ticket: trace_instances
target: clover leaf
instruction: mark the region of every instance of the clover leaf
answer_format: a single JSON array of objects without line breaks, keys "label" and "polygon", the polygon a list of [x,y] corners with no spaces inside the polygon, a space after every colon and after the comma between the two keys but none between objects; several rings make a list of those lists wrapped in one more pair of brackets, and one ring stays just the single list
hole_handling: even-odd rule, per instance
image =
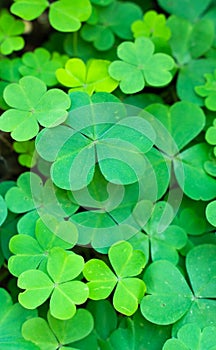
[{"label": "clover leaf", "polygon": [[[201,0],[197,0],[196,2],[192,2],[188,4],[187,0],[176,0],[175,2],[171,2],[168,0],[158,0],[159,5],[167,12],[173,14],[177,15],[177,16],[185,18],[191,21],[195,21],[196,19],[202,15],[202,14],[207,8],[211,2],[211,0],[208,0],[204,2]],[[187,8],[187,11],[184,10]]]},{"label": "clover leaf", "polygon": [[169,28],[166,23],[166,18],[164,14],[159,14],[155,11],[154,10],[150,10],[145,13],[143,17],[143,20],[138,20],[132,23],[132,24],[131,28],[135,38],[142,36],[154,38],[161,38],[165,40],[169,40],[171,35],[171,32]]},{"label": "clover leaf", "polygon": [[19,163],[23,166],[28,167],[30,168],[35,166],[37,162],[37,156],[35,150],[35,145],[34,141],[25,141],[21,142],[14,142],[13,145],[14,150],[19,154],[18,159]]},{"label": "clover leaf", "polygon": [[8,210],[7,211],[7,206],[3,197],[0,194],[0,225],[2,225],[5,220],[7,216]]},{"label": "clover leaf", "polygon": [[91,14],[91,5],[89,0],[75,0],[72,2],[69,0],[62,0],[56,1],[50,5],[48,1],[44,0],[34,0],[26,4],[26,0],[14,0],[15,3],[12,5],[10,9],[12,13],[26,20],[31,20],[35,19],[41,15],[47,7],[50,7],[49,12],[49,20],[52,27],[59,31],[65,32],[69,32],[76,31],[80,28],[82,22],[88,19]]},{"label": "clover leaf", "polygon": [[19,35],[23,34],[24,30],[24,23],[21,21],[16,19],[6,11],[3,11],[0,15],[0,50],[1,54],[5,55],[9,55],[10,54],[14,51],[18,51],[22,49],[24,46],[24,39]]},{"label": "clover leaf", "polygon": [[28,270],[19,275],[18,282],[19,288],[26,290],[18,295],[20,304],[29,309],[34,309],[45,302],[50,296],[50,312],[53,317],[64,320],[70,319],[76,312],[76,305],[79,305],[83,303],[87,300],[89,292],[88,287],[82,282],[77,280],[73,281],[82,271],[84,266],[84,261],[81,256],[71,252],[70,253],[59,247],[54,247],[50,252],[47,263],[47,274],[39,270]]},{"label": "clover leaf", "polygon": [[215,102],[216,92],[215,84],[216,78],[216,70],[214,70],[213,74],[208,73],[204,74],[205,80],[206,78],[206,82],[204,85],[198,86],[195,87],[195,92],[200,96],[205,98],[204,102],[206,107],[210,110],[212,111],[216,111],[216,106]]},{"label": "clover leaf", "polygon": [[104,91],[105,92],[112,92],[116,88],[118,84],[115,80],[110,77],[108,73],[108,69],[110,62],[106,60],[94,59],[89,60],[86,65],[80,58],[71,58],[65,63],[65,68],[61,68],[57,69],[56,74],[57,78],[59,82],[67,87],[71,87],[70,92],[77,90],[82,91],[86,91],[90,96],[94,92]]},{"label": "clover leaf", "polygon": [[207,219],[211,225],[216,226],[216,201],[213,201],[207,205],[206,210],[206,215]]},{"label": "clover leaf", "polygon": [[11,297],[7,291],[0,287],[0,298],[1,302],[0,319],[0,348],[3,350],[11,349],[26,350],[38,350],[38,347],[34,345],[30,342],[23,339],[21,332],[21,328],[23,323],[27,320],[38,315],[35,311],[27,310],[17,303],[13,304]]},{"label": "clover leaf", "polygon": [[70,99],[64,92],[58,89],[52,89],[48,91],[44,82],[37,78],[31,76],[27,76],[20,79],[18,83],[12,83],[5,88],[4,93],[4,98],[6,102],[11,108],[3,113],[0,119],[0,130],[11,132],[11,137],[18,141],[26,141],[36,136],[39,130],[39,124],[48,127],[53,127],[63,122],[67,117],[67,110],[70,106]]},{"label": "clover leaf", "polygon": [[[213,122],[213,126],[210,126],[207,130],[205,136],[206,141],[211,145],[216,146],[216,117]],[[214,147],[214,153],[216,157],[216,147]]]},{"label": "clover leaf", "polygon": [[112,291],[116,287],[113,298],[113,304],[116,310],[125,315],[130,316],[137,310],[139,302],[145,292],[145,284],[139,279],[133,276],[140,274],[145,265],[145,256],[140,250],[133,250],[132,245],[128,242],[124,241],[120,241],[111,246],[108,252],[110,262],[115,272],[115,275],[104,262],[98,259],[90,259],[85,265],[83,272],[84,277],[89,281],[87,284],[89,288],[89,298],[95,300],[104,299],[109,296]]},{"label": "clover leaf", "polygon": [[115,41],[115,35],[120,38],[129,40],[132,39],[132,34],[130,29],[132,22],[136,20],[141,18],[141,11],[139,7],[135,4],[131,2],[127,2],[125,3],[117,1],[112,1],[112,3],[105,7],[96,7],[94,12],[92,13],[92,17],[90,17],[86,24],[84,24],[81,30],[81,37],[89,42],[93,42],[94,47],[98,50],[104,51],[110,49],[114,45]]},{"label": "clover leaf", "polygon": [[22,64],[19,69],[19,71],[23,77],[24,76],[29,75],[34,76],[40,79],[48,86],[53,86],[57,84],[57,80],[55,75],[55,71],[62,66],[60,59],[55,58],[55,56],[50,54],[49,51],[43,48],[38,48],[31,52],[26,52],[22,57]]},{"label": "clover leaf", "polygon": [[[103,104],[97,103],[92,105],[91,111],[88,105],[71,111],[67,123],[72,137],[68,137],[59,151],[56,159],[51,168],[51,177],[53,181],[58,187],[70,190],[77,190],[81,189],[89,184],[93,177],[96,160],[95,156],[97,155],[97,161],[101,171],[105,179],[116,184],[128,184],[136,182],[145,172],[145,160],[143,154],[147,152],[152,147],[155,133],[150,124],[142,118],[136,117],[129,117],[122,115],[122,105],[118,103],[109,103]],[[82,168],[82,176],[77,177],[75,173]],[[82,120],[75,117],[81,113],[83,116]],[[101,107],[103,111],[103,121],[101,117]],[[64,167],[64,173],[61,171]]]},{"label": "clover leaf", "polygon": [[[185,231],[180,227],[176,225],[170,225],[174,215],[172,207],[168,203],[161,201],[157,202],[154,206],[149,208],[150,203],[146,201],[140,201],[134,209],[133,214],[138,222],[141,226],[142,230],[147,237],[150,245],[151,257],[153,261],[158,260],[165,259],[175,264],[177,264],[179,258],[178,255],[178,251],[186,245],[187,241],[187,236]],[[150,209],[149,215],[146,213]]]},{"label": "clover leaf", "polygon": [[194,24],[187,20],[183,18],[179,17],[173,15],[168,18],[167,24],[171,31],[172,35],[169,42],[172,50],[173,55],[181,66],[187,63],[192,59],[195,59],[201,56],[210,49],[213,43],[214,37],[214,26],[212,21],[207,19],[201,19]]},{"label": "clover leaf", "polygon": [[14,0],[14,4],[11,5],[10,11],[14,14],[26,20],[30,21],[40,16],[49,5],[49,2],[46,0],[34,0],[30,2],[26,2],[26,0]]},{"label": "clover leaf", "polygon": [[53,318],[49,312],[48,315],[48,322],[44,319],[39,317],[28,320],[23,324],[22,330],[22,334],[25,339],[30,341],[36,345],[41,349],[45,349],[54,350],[59,348],[59,344],[63,346],[69,345],[73,347],[65,347],[65,349],[75,349],[71,343],[80,340],[84,338],[92,331],[93,327],[93,318],[89,311],[84,309],[79,309],[73,317],[68,320],[61,320]]},{"label": "clover leaf", "polygon": [[[42,219],[38,219],[36,223],[35,238],[26,234],[20,234],[13,236],[10,242],[9,246],[10,250],[14,255],[9,258],[8,265],[9,270],[13,275],[18,276],[23,272],[30,269],[43,269],[44,265],[46,262],[51,249],[54,247],[60,247],[64,249],[68,249],[73,247],[77,241],[78,236],[76,226],[69,221],[64,221],[58,222],[54,217],[50,216]],[[47,227],[47,222],[49,222],[49,227]],[[59,238],[62,236],[64,238]]]},{"label": "clover leaf", "polygon": [[216,327],[214,326],[205,327],[204,329],[199,329],[201,328],[197,325],[192,323],[191,324],[187,324],[180,328],[177,334],[177,339],[175,338],[170,339],[166,341],[162,349],[163,350],[169,350],[176,349],[181,350],[190,349],[188,348],[195,350],[214,350],[216,347],[215,348],[216,340]]},{"label": "clover leaf", "polygon": [[125,94],[135,93],[143,90],[146,84],[157,87],[167,85],[172,79],[172,75],[170,71],[174,68],[174,60],[169,55],[162,53],[154,53],[155,48],[153,42],[149,38],[139,37],[133,42],[124,42],[119,45],[117,50],[117,54],[120,59],[111,63],[109,70],[111,77],[119,81],[120,81],[120,88]]},{"label": "clover leaf", "polygon": [[215,245],[206,244],[195,247],[186,255],[186,267],[193,292],[192,292],[183,276],[178,269],[171,263],[165,260],[153,262],[146,270],[143,277],[147,287],[147,295],[141,300],[141,311],[145,318],[151,322],[162,325],[170,324],[178,321],[175,325],[175,330],[180,328],[184,323],[197,322],[202,328],[210,324],[215,324],[215,306],[210,299],[215,298],[216,293],[215,284],[215,267],[216,261],[215,257],[216,249]]}]

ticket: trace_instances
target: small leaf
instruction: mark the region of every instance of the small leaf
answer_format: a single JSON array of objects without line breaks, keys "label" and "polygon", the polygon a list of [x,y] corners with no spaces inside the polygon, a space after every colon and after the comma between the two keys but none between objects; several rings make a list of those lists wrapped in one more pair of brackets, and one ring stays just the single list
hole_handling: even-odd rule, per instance
[{"label": "small leaf", "polygon": [[141,273],[145,265],[146,261],[145,257],[142,251],[138,250],[134,250],[132,246],[129,242],[123,241],[115,244],[111,246],[108,253],[109,259],[114,269],[117,276],[121,278],[127,277],[131,277],[136,276]]},{"label": "small leaf", "polygon": [[83,274],[85,278],[89,281],[87,284],[89,288],[89,298],[94,300],[103,299],[107,298],[110,294],[114,288],[117,282],[117,278],[104,262],[98,259],[90,259],[85,265],[83,270]]},{"label": "small leaf", "polygon": [[7,210],[7,206],[3,197],[0,194],[0,225],[2,225],[5,220],[7,216],[8,211]]},{"label": "small leaf", "polygon": [[211,225],[216,226],[216,201],[213,201],[207,205],[206,210],[206,215],[207,219],[210,223]]},{"label": "small leaf", "polygon": [[29,270],[24,272],[19,276],[18,281],[18,287],[22,289],[26,289],[27,290],[19,294],[19,300],[20,304],[28,309],[33,309],[44,303],[50,295],[54,287],[54,283],[50,279],[44,272],[37,270]]},{"label": "small leaf", "polygon": [[30,21],[35,19],[40,16],[49,5],[49,2],[46,0],[31,0],[31,2],[24,0],[14,0],[15,2],[11,7],[10,9],[12,13],[26,20]]},{"label": "small leaf", "polygon": [[74,32],[78,30],[81,26],[81,22],[86,21],[90,17],[92,9],[91,4],[89,0],[75,0],[72,2],[69,0],[59,0],[61,1],[56,1],[50,5],[49,19],[50,23],[53,27],[55,29],[62,32]]},{"label": "small leaf", "polygon": [[146,290],[146,288],[145,284],[141,279],[135,278],[125,278],[121,280],[119,280],[119,281],[116,288],[113,299],[113,304],[116,310],[121,313],[127,316],[130,316],[136,312],[138,308],[138,305]]}]

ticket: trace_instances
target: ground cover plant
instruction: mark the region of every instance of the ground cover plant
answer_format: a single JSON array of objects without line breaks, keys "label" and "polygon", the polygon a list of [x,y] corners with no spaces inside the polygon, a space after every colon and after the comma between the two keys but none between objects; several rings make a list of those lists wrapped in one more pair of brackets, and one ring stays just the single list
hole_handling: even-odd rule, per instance
[{"label": "ground cover plant", "polygon": [[216,113],[216,5],[214,0],[174,0],[133,0],[129,1],[107,0],[2,0],[0,7],[0,291],[0,350],[47,350],[63,349],[96,350],[216,350]]}]

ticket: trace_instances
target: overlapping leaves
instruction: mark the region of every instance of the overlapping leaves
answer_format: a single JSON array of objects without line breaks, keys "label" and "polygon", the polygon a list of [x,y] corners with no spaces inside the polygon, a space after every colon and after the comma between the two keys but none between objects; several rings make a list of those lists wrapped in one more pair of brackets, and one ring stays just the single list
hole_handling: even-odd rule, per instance
[{"label": "overlapping leaves", "polygon": [[10,54],[14,51],[18,51],[22,49],[23,48],[25,43],[23,37],[20,35],[24,33],[24,23],[21,21],[16,19],[6,11],[2,11],[0,15],[0,50],[1,54],[5,55],[9,55]]}]

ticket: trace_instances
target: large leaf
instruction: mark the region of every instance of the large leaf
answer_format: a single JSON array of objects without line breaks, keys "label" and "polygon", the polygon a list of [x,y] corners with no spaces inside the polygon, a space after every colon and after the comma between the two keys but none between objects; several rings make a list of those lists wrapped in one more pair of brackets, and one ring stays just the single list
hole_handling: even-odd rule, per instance
[{"label": "large leaf", "polygon": [[33,0],[30,2],[27,0],[14,0],[15,3],[13,4],[12,5],[10,9],[12,13],[24,19],[29,21],[34,19],[41,15],[44,10],[49,6],[49,4],[47,0]]},{"label": "large leaf", "polygon": [[198,200],[209,200],[215,198],[216,194],[216,184],[215,179],[206,173],[204,169],[204,164],[207,159],[208,161],[209,153],[209,147],[205,143],[201,143],[193,146],[179,154],[174,160],[174,169],[176,177],[180,186],[186,195],[193,199]]},{"label": "large leaf", "polygon": [[144,275],[144,280],[147,286],[147,295],[142,299],[141,306],[141,311],[144,317],[151,322],[161,325],[164,325],[176,322],[179,319],[188,311],[192,303],[193,297],[192,293],[180,271],[171,263],[165,260],[161,260],[152,263],[147,269]]},{"label": "large leaf", "polygon": [[2,287],[0,290],[1,309],[0,312],[0,348],[3,350],[13,349],[22,350],[39,350],[39,348],[30,342],[26,341],[22,338],[21,329],[22,325],[26,320],[36,316],[37,314],[36,312],[24,309],[19,303],[13,304],[10,295]]}]

